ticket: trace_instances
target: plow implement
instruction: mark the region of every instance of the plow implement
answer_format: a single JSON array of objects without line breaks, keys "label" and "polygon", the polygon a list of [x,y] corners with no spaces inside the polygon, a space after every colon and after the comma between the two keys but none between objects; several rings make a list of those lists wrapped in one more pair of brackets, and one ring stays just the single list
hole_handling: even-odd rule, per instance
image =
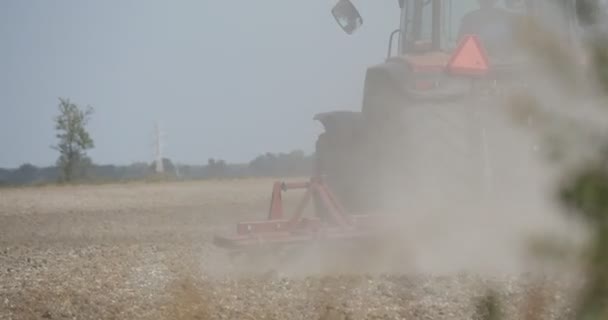
[{"label": "plow implement", "polygon": [[[289,183],[283,182],[274,182],[268,215],[266,219],[257,221],[239,222],[236,226],[236,232],[229,235],[216,235],[214,239],[215,245],[229,250],[240,251],[314,243],[327,243],[343,241],[349,242],[360,239],[370,239],[376,237],[382,229],[377,216],[373,215],[349,215],[337,198],[320,177],[315,177],[306,182]],[[287,213],[285,209],[282,194],[290,190],[299,190],[305,190],[304,194],[291,214]]]}]

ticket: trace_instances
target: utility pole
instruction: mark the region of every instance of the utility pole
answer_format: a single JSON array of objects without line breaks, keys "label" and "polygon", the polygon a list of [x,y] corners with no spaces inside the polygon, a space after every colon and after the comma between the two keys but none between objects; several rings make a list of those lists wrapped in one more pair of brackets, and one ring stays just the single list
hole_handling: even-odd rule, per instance
[{"label": "utility pole", "polygon": [[164,171],[163,162],[162,147],[163,149],[162,140],[162,132],[160,128],[160,126],[158,122],[156,122],[155,129],[155,161],[156,165],[155,167],[156,173],[163,173]]}]

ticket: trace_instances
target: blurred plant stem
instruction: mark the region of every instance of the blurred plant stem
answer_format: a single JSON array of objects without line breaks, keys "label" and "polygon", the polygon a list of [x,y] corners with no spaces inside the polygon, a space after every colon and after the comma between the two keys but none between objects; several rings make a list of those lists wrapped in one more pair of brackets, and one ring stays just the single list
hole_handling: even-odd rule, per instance
[{"label": "blurred plant stem", "polygon": [[578,313],[578,319],[585,320],[608,319],[608,172],[605,165],[599,165],[581,169],[580,173],[576,174],[570,181],[564,185],[561,195],[562,202],[568,206],[574,212],[582,216],[593,233],[589,247],[589,254],[585,258],[585,266],[586,286],[581,297]]},{"label": "blurred plant stem", "polygon": [[500,307],[500,303],[498,298],[498,294],[493,290],[489,290],[477,303],[475,307],[475,311],[474,320],[499,320],[503,319],[502,314]]}]

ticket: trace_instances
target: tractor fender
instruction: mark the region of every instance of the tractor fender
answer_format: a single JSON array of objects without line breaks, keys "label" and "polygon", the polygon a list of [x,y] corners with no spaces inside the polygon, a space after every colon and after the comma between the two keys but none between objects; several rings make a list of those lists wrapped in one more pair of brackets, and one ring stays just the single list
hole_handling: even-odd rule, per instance
[{"label": "tractor fender", "polygon": [[362,113],[364,118],[373,122],[389,120],[403,107],[404,101],[407,101],[408,93],[406,89],[412,77],[412,71],[405,61],[401,59],[390,59],[384,63],[373,66],[367,69],[364,85],[364,92],[362,109]]},{"label": "tractor fender", "polygon": [[353,136],[359,129],[362,122],[362,116],[361,112],[351,111],[333,111],[329,112],[319,113],[313,116],[313,120],[319,121],[328,135],[335,136]]}]

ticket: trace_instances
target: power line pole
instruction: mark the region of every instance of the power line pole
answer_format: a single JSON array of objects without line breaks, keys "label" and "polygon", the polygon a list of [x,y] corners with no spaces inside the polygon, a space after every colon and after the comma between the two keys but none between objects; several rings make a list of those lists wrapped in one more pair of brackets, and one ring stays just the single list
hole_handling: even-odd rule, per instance
[{"label": "power line pole", "polygon": [[156,122],[155,129],[155,157],[156,161],[155,162],[156,166],[155,167],[156,173],[163,173],[164,171],[162,150],[163,146],[162,141],[162,136],[163,134],[161,130],[160,126],[158,122]]}]

